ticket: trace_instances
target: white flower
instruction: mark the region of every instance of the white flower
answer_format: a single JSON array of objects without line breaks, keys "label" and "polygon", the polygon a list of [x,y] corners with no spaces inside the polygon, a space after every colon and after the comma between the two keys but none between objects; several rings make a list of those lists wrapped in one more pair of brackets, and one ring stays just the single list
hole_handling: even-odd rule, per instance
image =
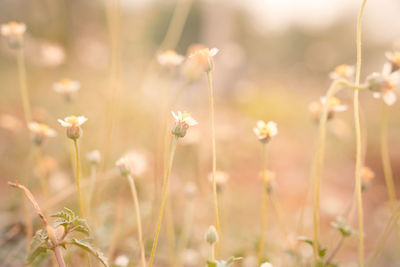
[{"label": "white flower", "polygon": [[[327,117],[327,119],[332,119],[334,116],[336,112],[341,112],[346,111],[348,107],[345,105],[341,103],[340,99],[339,99],[335,97],[331,97],[328,104]],[[315,121],[319,121],[322,114],[323,108],[324,105],[326,101],[326,97],[322,97],[321,96],[320,101],[316,101],[312,102],[309,106],[309,110],[313,116],[313,117]]]},{"label": "white flower", "polygon": [[[342,112],[347,110],[348,108],[347,106],[342,104],[340,100],[341,99],[339,99],[335,97],[330,97],[328,105],[328,112]],[[320,100],[321,104],[324,105],[325,105],[326,101],[326,97],[321,97]]]},{"label": "white flower", "polygon": [[393,52],[386,52],[385,55],[389,62],[390,62],[391,66],[391,70],[392,72],[397,71],[400,67],[400,51],[395,51]]},{"label": "white flower", "polygon": [[114,264],[119,267],[127,267],[129,263],[129,258],[125,255],[119,255],[115,260]]},{"label": "white flower", "polygon": [[62,127],[66,128],[67,132],[67,136],[72,139],[76,139],[80,137],[82,131],[80,126],[85,123],[88,119],[86,117],[82,116],[77,116],[79,117],[73,116],[69,116],[64,119],[65,120],[58,119],[58,121],[62,126]]},{"label": "white flower", "polygon": [[148,168],[148,164],[146,156],[144,154],[134,151],[132,151],[127,153],[122,157],[118,160],[116,162],[116,166],[120,169],[121,175],[134,175],[132,176],[138,177],[142,175]]},{"label": "white flower", "polygon": [[53,84],[53,90],[58,93],[67,97],[67,100],[71,100],[72,96],[81,88],[81,84],[77,81],[68,79],[64,79],[60,81]]},{"label": "white flower", "polygon": [[[229,174],[223,171],[216,171],[215,175],[216,185],[220,187],[224,185],[228,182],[229,178]],[[211,171],[208,176],[209,181],[212,183],[213,181],[213,174]]]},{"label": "white flower", "polygon": [[349,80],[353,80],[355,72],[355,68],[356,67],[345,64],[343,64],[336,67],[335,67],[334,71],[330,73],[330,78],[334,80],[342,79]]},{"label": "white flower", "polygon": [[5,36],[6,37],[22,37],[26,30],[26,26],[24,23],[10,22],[9,23],[1,25],[1,35]]},{"label": "white flower", "polygon": [[198,122],[187,112],[182,112],[178,111],[176,115],[173,111],[172,114],[175,120],[175,124],[171,132],[178,137],[183,137],[185,136],[188,129],[193,126],[198,124]]},{"label": "white flower", "polygon": [[259,140],[265,142],[270,140],[270,139],[278,134],[278,130],[276,122],[270,121],[267,123],[261,120],[259,120],[258,122],[257,120],[256,127],[252,129]]},{"label": "white flower", "polygon": [[385,103],[390,106],[394,104],[397,100],[396,90],[400,82],[400,70],[392,72],[392,66],[388,63],[383,66],[382,74],[375,72],[368,76],[367,81],[370,90],[374,92],[373,95],[374,98],[382,98]]},{"label": "white flower", "polygon": [[28,124],[28,128],[29,130],[32,134],[33,141],[38,145],[42,144],[45,138],[51,137],[55,137],[57,135],[55,131],[47,125],[45,124],[34,122],[29,122]]},{"label": "white flower", "polygon": [[268,262],[265,262],[261,264],[260,267],[273,267],[273,265],[272,264]]},{"label": "white flower", "polygon": [[174,50],[167,50],[157,55],[157,59],[160,65],[163,66],[171,67],[175,67],[179,65],[184,61],[185,57],[176,53]]},{"label": "white flower", "polygon": [[90,162],[88,163],[94,164],[96,165],[100,163],[101,159],[101,154],[99,150],[95,150],[91,151],[86,154],[86,159]]},{"label": "white flower", "polygon": [[189,59],[187,60],[191,61],[197,65],[199,69],[203,71],[208,72],[212,70],[214,66],[213,58],[219,51],[219,49],[215,48],[210,49],[205,47],[201,45],[195,45],[190,49],[189,50]]}]

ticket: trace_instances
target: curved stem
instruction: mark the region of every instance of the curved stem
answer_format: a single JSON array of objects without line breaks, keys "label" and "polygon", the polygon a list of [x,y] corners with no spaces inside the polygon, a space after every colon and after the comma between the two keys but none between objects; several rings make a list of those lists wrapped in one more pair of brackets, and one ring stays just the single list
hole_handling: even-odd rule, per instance
[{"label": "curved stem", "polygon": [[315,263],[318,259],[319,239],[319,220],[320,222],[319,213],[320,192],[321,182],[321,177],[323,165],[326,135],[326,127],[328,115],[328,105],[330,98],[334,96],[338,89],[342,85],[342,81],[338,80],[333,82],[327,92],[326,96],[326,100],[324,104],[319,126],[319,133],[317,150],[311,171],[312,177],[314,177],[313,211],[314,237],[313,247],[314,255],[314,259]]},{"label": "curved stem", "polygon": [[343,244],[345,239],[343,235],[342,235],[339,241],[333,249],[331,254],[327,257],[326,263],[327,265],[333,260],[335,256],[338,252]]},{"label": "curved stem", "polygon": [[31,121],[32,120],[30,103],[29,96],[29,92],[27,86],[26,70],[24,53],[23,49],[23,45],[18,49],[17,60],[18,70],[19,76],[19,80],[21,96],[25,120],[27,123]]},{"label": "curved stem", "polygon": [[388,104],[387,106],[383,100],[382,102],[382,114],[380,134],[381,144],[381,156],[385,180],[391,207],[393,211],[397,200],[395,188],[393,177],[388,148],[387,135],[388,113]]},{"label": "curved stem", "polygon": [[[361,165],[362,150],[361,133],[360,119],[359,108],[359,91],[355,89],[354,94],[354,117],[356,140],[356,158],[355,173],[356,187],[355,189],[357,201],[358,215],[359,246],[358,248],[359,252],[359,267],[364,267],[364,231],[363,218],[362,195]],[[357,29],[357,58],[356,73],[355,86],[359,87],[360,82],[361,62],[361,32],[362,18],[364,10],[366,4],[366,0],[363,0],[361,7],[360,13],[358,18]]]},{"label": "curved stem", "polygon": [[80,163],[79,152],[79,148],[77,139],[73,139],[75,151],[76,170],[76,181],[77,187],[78,199],[80,214],[81,217],[84,218],[84,211],[83,206],[81,193],[80,186]]},{"label": "curved stem", "polygon": [[174,136],[171,147],[169,163],[168,165],[166,174],[163,186],[162,198],[161,203],[159,214],[156,227],[156,230],[152,247],[151,255],[149,260],[148,267],[151,267],[154,259],[155,253],[157,246],[160,231],[165,205],[166,199],[167,197],[168,187],[171,171],[175,153],[177,141],[178,141],[178,137]]},{"label": "curved stem", "polygon": [[[209,107],[211,126],[211,130],[212,152],[212,177],[213,197],[214,209],[216,224],[216,229],[218,233],[220,238],[218,242],[221,242],[221,233],[219,216],[218,207],[217,189],[216,180],[216,149],[215,132],[214,109],[213,87],[212,82],[212,72],[208,70],[207,75],[208,80],[209,98]],[[217,244],[214,249],[217,250]]]},{"label": "curved stem", "polygon": [[136,217],[137,221],[137,225],[139,244],[141,254],[141,258],[142,266],[145,267],[146,265],[145,252],[142,234],[142,228],[140,210],[139,206],[139,202],[137,194],[137,192],[134,179],[130,176],[127,176],[131,191],[132,197],[134,202]]},{"label": "curved stem", "polygon": [[262,197],[261,218],[261,229],[259,242],[258,247],[258,263],[261,264],[263,256],[264,244],[264,239],[267,223],[267,183],[266,179],[267,163],[267,152],[266,145],[264,142],[262,145]]},{"label": "curved stem", "polygon": [[288,243],[289,247],[292,247],[292,243],[290,241],[289,236],[289,232],[288,232],[284,217],[283,216],[281,207],[279,202],[276,197],[277,196],[274,196],[272,192],[269,195],[271,202],[274,208],[278,218],[279,225],[283,234],[284,234],[285,238]]}]

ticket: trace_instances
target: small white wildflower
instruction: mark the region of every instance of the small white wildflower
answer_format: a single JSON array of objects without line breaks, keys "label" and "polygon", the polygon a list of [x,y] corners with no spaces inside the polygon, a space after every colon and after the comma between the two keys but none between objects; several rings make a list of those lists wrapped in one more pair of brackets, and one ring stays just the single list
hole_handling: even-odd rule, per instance
[{"label": "small white wildflower", "polygon": [[129,258],[125,255],[119,255],[115,260],[114,264],[119,267],[127,267],[129,263]]},{"label": "small white wildflower", "polygon": [[2,24],[0,30],[1,35],[5,37],[11,47],[16,48],[20,47],[22,43],[23,36],[26,30],[26,26],[24,23],[10,22],[6,24]]},{"label": "small white wildflower", "polygon": [[381,73],[376,73],[378,72],[373,73],[367,77],[367,83],[370,90],[373,91],[373,98],[382,98],[385,103],[390,106],[394,104],[397,100],[396,90],[400,82],[400,71],[391,72],[391,68],[390,64],[385,64]]},{"label": "small white wildflower", "polygon": [[62,127],[66,128],[67,132],[67,136],[72,139],[78,139],[80,136],[82,132],[82,130],[80,126],[84,124],[88,119],[84,116],[69,116],[64,119],[65,120],[58,119],[58,121],[61,125]]},{"label": "small white wildflower", "polygon": [[91,151],[86,154],[86,158],[90,164],[97,165],[100,163],[101,159],[101,154],[99,150],[95,150]]},{"label": "small white wildflower", "polygon": [[336,67],[335,67],[334,71],[330,73],[330,78],[334,80],[342,79],[349,80],[353,80],[354,78],[355,72],[355,68],[356,67],[345,64],[343,64]]},{"label": "small white wildflower", "polygon": [[178,137],[183,137],[185,136],[188,129],[193,126],[198,124],[196,120],[187,112],[182,112],[178,111],[176,115],[173,111],[172,114],[175,120],[175,124],[171,132]]},{"label": "small white wildflower", "polygon": [[259,120],[258,122],[257,120],[256,126],[253,130],[258,139],[262,142],[266,142],[270,140],[270,139],[278,134],[278,130],[276,122],[270,121],[267,123],[261,120]]},{"label": "small white wildflower", "polygon": [[158,63],[162,66],[171,67],[169,68],[175,67],[179,65],[184,61],[185,57],[176,53],[174,50],[167,50],[163,52],[158,54],[157,57]]},{"label": "small white wildflower", "polygon": [[57,135],[55,131],[51,128],[48,125],[36,122],[29,122],[28,124],[28,128],[32,135],[33,142],[38,145],[41,145],[46,138],[50,137],[54,137]]},{"label": "small white wildflower", "polygon": [[78,81],[69,79],[63,79],[59,81],[53,84],[53,90],[66,98],[67,101],[73,100],[72,99],[76,93],[80,90],[81,86],[81,85]]},{"label": "small white wildflower", "polygon": [[145,173],[148,167],[147,159],[144,154],[134,151],[132,151],[127,153],[122,157],[118,160],[116,161],[116,165],[119,169],[121,173],[121,175],[132,175],[136,177],[140,177],[143,173]]}]

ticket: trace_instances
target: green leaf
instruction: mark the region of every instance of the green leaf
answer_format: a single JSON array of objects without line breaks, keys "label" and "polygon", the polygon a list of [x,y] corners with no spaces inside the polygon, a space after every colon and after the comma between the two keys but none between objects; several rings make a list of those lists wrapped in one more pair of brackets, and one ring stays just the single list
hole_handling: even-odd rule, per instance
[{"label": "green leaf", "polygon": [[74,238],[71,240],[71,244],[75,245],[85,250],[95,256],[104,266],[108,267],[108,260],[100,250],[95,248],[90,244],[90,240],[86,239],[78,240]]},{"label": "green leaf", "polygon": [[233,263],[237,262],[243,259],[242,257],[233,257],[233,256],[229,258],[226,263],[229,265]]},{"label": "green leaf", "polygon": [[217,266],[217,262],[215,261],[207,261],[207,267],[216,267]]},{"label": "green leaf", "polygon": [[215,260],[211,261],[207,261],[207,267],[227,267],[232,266],[232,264],[241,260],[243,259],[240,257],[233,257],[233,256],[229,258],[226,261],[224,260],[219,261]]},{"label": "green leaf", "polygon": [[30,264],[38,257],[43,255],[46,254],[48,249],[49,249],[50,245],[49,239],[47,234],[44,230],[40,229],[35,234],[32,239],[29,250],[27,258],[27,263]]}]

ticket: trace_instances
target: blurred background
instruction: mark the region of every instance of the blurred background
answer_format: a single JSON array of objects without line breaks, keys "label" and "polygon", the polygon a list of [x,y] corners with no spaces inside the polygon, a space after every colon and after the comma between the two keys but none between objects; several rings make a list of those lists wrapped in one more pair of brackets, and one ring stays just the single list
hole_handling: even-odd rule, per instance
[{"label": "blurred background", "polygon": [[[95,215],[99,217],[95,233],[96,243],[106,252],[117,227],[121,240],[111,254],[112,260],[122,253],[135,257],[136,240],[135,219],[127,185],[114,168],[114,161],[130,150],[140,151],[147,157],[147,170],[137,182],[142,205],[146,244],[151,245],[163,174],[162,165],[163,146],[162,129],[166,119],[168,128],[174,123],[169,110],[188,110],[199,123],[179,144],[170,187],[175,227],[178,236],[185,216],[184,184],[189,181],[196,183],[199,192],[189,248],[198,250],[200,259],[193,266],[202,266],[208,256],[202,240],[208,225],[213,224],[212,197],[208,174],[211,169],[211,155],[207,81],[205,75],[185,88],[173,106],[167,106],[182,85],[180,71],[169,72],[157,65],[156,54],[166,49],[174,49],[183,56],[191,44],[198,43],[219,48],[214,70],[218,168],[230,176],[220,193],[223,234],[221,257],[232,255],[252,256],[259,232],[261,185],[259,177],[261,165],[261,147],[252,130],[257,120],[272,120],[278,123],[279,133],[268,146],[268,168],[276,173],[276,191],[290,233],[294,239],[298,217],[307,193],[311,161],[316,143],[318,127],[308,109],[310,103],[324,95],[330,83],[329,73],[339,64],[355,65],[356,59],[356,21],[361,0],[258,0],[202,1],[198,0],[158,1],[130,0],[113,1],[40,0],[34,1],[0,0],[0,24],[11,21],[24,22],[27,26],[24,49],[27,68],[27,79],[34,119],[48,124],[58,132],[58,136],[46,142],[42,150],[48,161],[45,167],[53,197],[59,195],[68,188],[74,188],[73,145],[56,119],[72,115],[85,115],[89,120],[83,127],[84,134],[80,140],[84,179],[88,179],[90,169],[83,155],[96,148],[104,154],[99,176],[113,177],[99,184]],[[23,223],[21,194],[5,185],[8,180],[22,180],[41,200],[29,134],[26,130],[20,97],[15,53],[4,40],[0,45],[0,208],[0,225],[2,236],[14,224]],[[355,144],[353,126],[352,93],[345,90],[338,95],[349,108],[329,122],[321,198],[322,220],[322,244],[331,247],[333,230],[328,223],[345,211],[351,201],[354,189]],[[372,251],[390,215],[380,158],[379,135],[381,104],[369,91],[360,95],[365,164],[376,173],[371,187],[364,193],[366,252]],[[382,70],[386,52],[400,47],[400,2],[396,0],[381,0],[367,2],[363,28],[362,82],[372,72]],[[398,104],[390,107],[389,144],[395,183],[399,184],[400,163],[399,122],[400,109]],[[274,213],[271,208],[267,241],[271,261],[277,266],[285,266],[280,250],[283,237]],[[52,89],[54,83],[64,78],[78,80],[83,86],[73,101],[67,102]],[[9,266],[21,266],[24,255],[21,235],[20,240],[16,237],[1,243],[0,260],[4,261],[11,252],[21,261]],[[356,266],[357,238],[353,237],[347,240],[336,259],[344,266]],[[390,237],[377,266],[399,266],[400,257]],[[76,208],[76,201],[72,194],[48,207],[49,214],[65,206]],[[306,202],[304,235],[312,236],[312,203]],[[167,256],[165,236],[162,236],[159,249],[160,267]],[[118,209],[114,207],[121,207],[123,219],[116,220]],[[305,247],[303,253],[311,256],[311,248]],[[35,220],[35,228],[40,227],[40,222]]]}]

